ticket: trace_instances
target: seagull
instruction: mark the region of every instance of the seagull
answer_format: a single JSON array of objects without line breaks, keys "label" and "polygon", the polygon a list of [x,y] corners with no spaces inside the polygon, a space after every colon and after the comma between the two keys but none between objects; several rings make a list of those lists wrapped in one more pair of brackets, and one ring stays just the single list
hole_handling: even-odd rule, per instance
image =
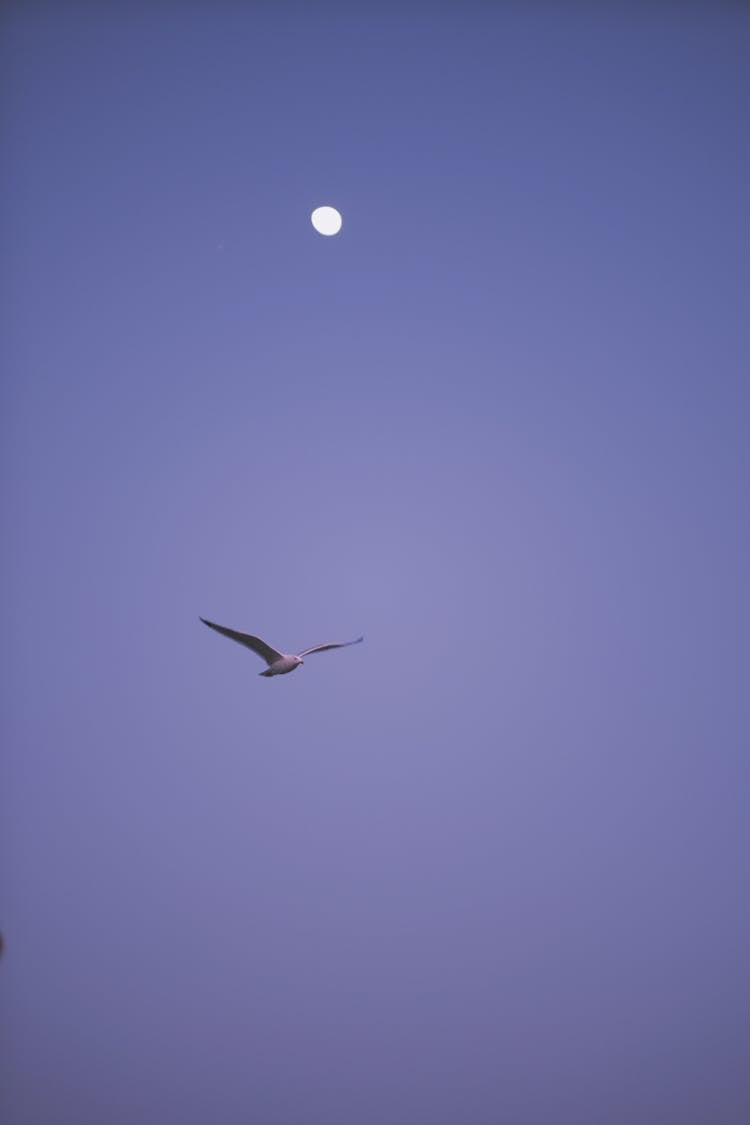
[{"label": "seagull", "polygon": [[312,647],[297,654],[287,654],[278,651],[258,637],[219,625],[200,617],[201,621],[210,628],[257,653],[268,665],[267,669],[258,675],[270,677],[291,672],[304,663],[303,657],[313,653],[357,644],[363,641],[363,635],[350,642],[328,643]]}]

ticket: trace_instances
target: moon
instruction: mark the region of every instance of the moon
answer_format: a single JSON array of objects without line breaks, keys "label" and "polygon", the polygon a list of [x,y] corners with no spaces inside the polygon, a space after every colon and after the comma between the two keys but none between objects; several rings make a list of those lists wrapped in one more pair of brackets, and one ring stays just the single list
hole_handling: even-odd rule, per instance
[{"label": "moon", "polygon": [[325,236],[332,236],[337,234],[341,228],[342,224],[342,216],[336,209],[330,206],[321,206],[312,211],[311,218],[312,224],[316,231]]}]

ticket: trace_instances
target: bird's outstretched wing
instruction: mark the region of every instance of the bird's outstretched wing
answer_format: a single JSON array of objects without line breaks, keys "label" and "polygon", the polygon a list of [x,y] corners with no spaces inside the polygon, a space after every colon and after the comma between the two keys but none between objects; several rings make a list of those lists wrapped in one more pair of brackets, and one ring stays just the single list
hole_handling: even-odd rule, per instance
[{"label": "bird's outstretched wing", "polygon": [[361,636],[351,642],[331,643],[315,646],[297,654],[298,656],[303,657],[312,653],[324,651],[341,647],[347,647],[362,642],[364,638]]},{"label": "bird's outstretched wing", "polygon": [[274,649],[260,638],[216,624],[201,617],[200,620],[209,627],[230,639],[250,649],[260,656],[269,665],[282,658],[283,654]]}]

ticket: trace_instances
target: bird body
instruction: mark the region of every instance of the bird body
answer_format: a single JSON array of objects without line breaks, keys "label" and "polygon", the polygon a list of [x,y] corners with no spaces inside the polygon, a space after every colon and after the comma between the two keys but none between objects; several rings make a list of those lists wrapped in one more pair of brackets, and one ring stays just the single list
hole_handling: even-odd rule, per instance
[{"label": "bird body", "polygon": [[260,638],[216,624],[201,617],[201,621],[210,628],[260,655],[269,667],[258,674],[265,677],[286,674],[295,670],[304,663],[303,657],[313,653],[360,643],[365,638],[361,636],[355,640],[348,642],[328,643],[312,647],[297,654],[283,653],[273,648]]},{"label": "bird body", "polygon": [[266,670],[259,673],[259,675],[267,677],[284,674],[294,671],[298,667],[305,662],[299,656],[290,654],[285,654],[271,664]]}]

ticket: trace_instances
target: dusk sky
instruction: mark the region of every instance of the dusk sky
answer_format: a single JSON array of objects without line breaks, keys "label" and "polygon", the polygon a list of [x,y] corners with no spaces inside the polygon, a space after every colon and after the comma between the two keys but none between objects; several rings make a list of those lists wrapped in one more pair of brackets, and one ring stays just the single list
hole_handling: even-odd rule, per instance
[{"label": "dusk sky", "polygon": [[[745,1125],[750,1100],[750,11],[745,4],[236,3],[51,5],[5,4],[0,20],[3,631],[0,814],[0,1117],[6,1125]],[[311,656],[294,674],[263,680],[261,659],[203,627],[198,616],[258,635],[286,652],[365,634],[364,645]],[[312,230],[310,212],[323,203],[340,209],[344,227],[329,239]]]}]

